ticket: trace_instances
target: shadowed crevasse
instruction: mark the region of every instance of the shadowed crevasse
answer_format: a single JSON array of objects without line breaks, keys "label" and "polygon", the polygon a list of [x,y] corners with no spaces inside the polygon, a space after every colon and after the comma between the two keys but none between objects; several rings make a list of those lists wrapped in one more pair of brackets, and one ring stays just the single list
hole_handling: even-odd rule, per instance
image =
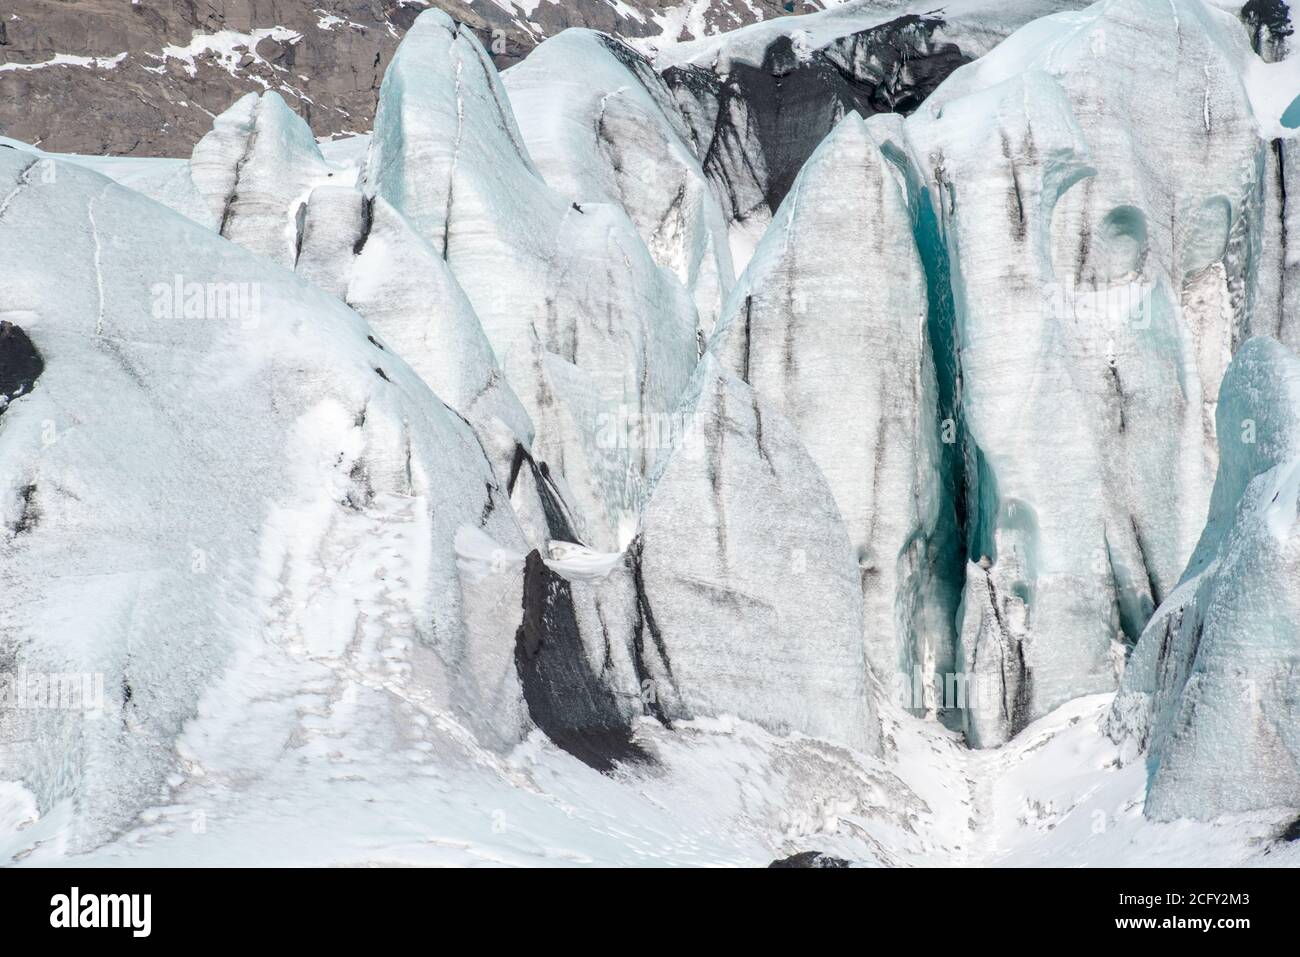
[{"label": "shadowed crevasse", "polygon": [[516,444],[507,485],[507,493],[512,495],[522,469],[526,465],[531,473],[543,510],[550,539],[578,544],[583,544],[574,529],[569,510],[545,462],[537,462],[523,446]]}]

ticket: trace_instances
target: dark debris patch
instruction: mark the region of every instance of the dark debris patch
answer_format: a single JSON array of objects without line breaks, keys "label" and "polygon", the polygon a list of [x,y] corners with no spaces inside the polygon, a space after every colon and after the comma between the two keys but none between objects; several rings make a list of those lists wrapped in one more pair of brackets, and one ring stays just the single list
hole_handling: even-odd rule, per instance
[{"label": "dark debris patch", "polygon": [[19,490],[20,505],[18,518],[11,527],[12,535],[16,537],[29,532],[36,527],[40,518],[40,511],[35,500],[37,488],[35,484],[27,484]]},{"label": "dark debris patch", "polygon": [[1293,34],[1294,29],[1290,19],[1288,4],[1283,0],[1249,0],[1241,9],[1241,17],[1255,31],[1256,49],[1262,32],[1267,31],[1269,38],[1275,41]]},{"label": "dark debris patch", "polygon": [[1300,818],[1297,818],[1286,827],[1278,838],[1281,841],[1290,843],[1291,842],[1300,841]]},{"label": "dark debris patch", "polygon": [[775,860],[769,864],[767,868],[847,868],[851,866],[849,861],[817,851],[804,851],[786,858]]},{"label": "dark debris patch", "polygon": [[[839,38],[807,55],[798,52],[790,36],[779,37],[766,49],[761,66],[735,61],[725,79],[706,68],[691,65],[669,67],[661,76],[679,99],[694,99],[704,115],[717,117],[707,143],[698,143],[705,171],[732,199],[732,214],[742,219],[753,210],[740,208],[735,198],[741,181],[748,180],[762,192],[767,207],[775,212],[808,157],[845,114],[855,111],[865,118],[884,111],[907,115],[916,110],[949,74],[972,59],[953,44],[933,38],[943,19],[927,16],[909,15]],[[735,156],[746,156],[757,148],[763,164],[743,167],[734,163]]]},{"label": "dark debris patch", "polygon": [[44,364],[39,352],[21,327],[6,321],[0,321],[0,413],[4,412],[12,401],[31,392],[37,379],[44,371]]},{"label": "dark debris patch", "polygon": [[578,625],[569,582],[549,569],[535,548],[526,558],[523,598],[523,619],[516,633],[515,662],[531,720],[559,747],[601,773],[610,773],[619,762],[649,762],[650,755],[632,741],[631,721],[620,708],[614,694],[593,671]]}]

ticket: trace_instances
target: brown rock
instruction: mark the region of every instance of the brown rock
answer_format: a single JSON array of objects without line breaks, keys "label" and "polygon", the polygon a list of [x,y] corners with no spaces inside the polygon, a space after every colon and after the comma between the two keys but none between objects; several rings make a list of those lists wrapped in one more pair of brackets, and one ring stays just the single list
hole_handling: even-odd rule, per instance
[{"label": "brown rock", "polygon": [[[277,89],[319,136],[369,129],[382,76],[402,34],[432,0],[204,0],[7,0],[0,15],[0,63],[44,63],[58,54],[100,58],[92,65],[50,65],[35,69],[0,71],[0,134],[56,151],[146,156],[187,156],[196,141],[210,128],[211,118],[250,90]],[[570,26],[585,26],[626,37],[656,36],[660,29],[651,15],[680,5],[681,0],[627,0],[626,6],[646,14],[644,22],[620,14],[614,7],[595,0],[543,0],[525,20],[493,4],[435,0],[437,5],[473,29],[502,69],[519,60],[546,37]],[[709,33],[730,30],[751,21],[819,9],[823,3],[753,0],[752,5],[744,0],[715,0],[705,18]],[[248,35],[245,44],[211,51],[192,46],[193,39],[222,31]],[[303,98],[310,77],[311,103]]]}]

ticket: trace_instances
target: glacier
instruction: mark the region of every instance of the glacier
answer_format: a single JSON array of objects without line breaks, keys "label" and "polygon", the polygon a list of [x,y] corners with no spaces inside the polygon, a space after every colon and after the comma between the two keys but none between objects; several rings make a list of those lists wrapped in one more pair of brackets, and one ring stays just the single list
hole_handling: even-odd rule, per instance
[{"label": "glacier", "polygon": [[[974,739],[995,745],[1076,693],[1114,689],[1118,664],[1175,581],[1203,523],[1216,456],[1212,409],[1231,352],[1258,324],[1259,276],[1278,271],[1258,264],[1265,234],[1277,225],[1261,216],[1268,147],[1256,130],[1245,72],[1256,57],[1236,20],[1207,4],[1176,5],[1122,0],[1035,20],[980,60],[958,70],[905,124],[899,145],[936,212],[951,269],[953,367],[960,389],[968,568],[959,646],[965,670],[1001,688],[965,715]],[[1167,45],[1159,61],[1177,74],[1193,49],[1200,82],[1155,81],[1119,65],[1136,62],[1156,43]],[[1169,141],[1202,144],[1173,162],[1151,163]]]},{"label": "glacier", "polygon": [[[173,744],[184,722],[201,710],[200,697],[252,643],[299,644],[302,654],[337,654],[364,637],[363,593],[327,585],[333,575],[370,578],[379,605],[408,622],[408,640],[450,650],[462,631],[452,537],[459,524],[480,521],[508,543],[523,540],[507,510],[488,510],[496,478],[471,429],[439,400],[406,364],[376,343],[357,314],[292,274],[90,171],[62,166],[55,186],[30,175],[38,160],[4,149],[2,239],[6,251],[7,323],[37,345],[43,369],[5,409],[2,448],[7,465],[3,574],[14,600],[6,613],[6,648],[29,674],[102,673],[104,697],[98,710],[5,708],[6,771],[20,777],[42,808],[68,803],[70,848],[128,824],[178,763]],[[315,575],[310,554],[337,548],[353,522],[403,542],[404,572],[388,586],[367,557],[340,552],[323,581]],[[189,487],[197,500],[184,510],[167,506],[172,482]],[[228,318],[202,317],[208,297],[226,292]],[[273,747],[275,722],[262,726],[262,748]],[[257,284],[246,302],[228,285]],[[157,271],[138,267],[145,250]]]},{"label": "glacier", "polygon": [[1298,617],[1295,591],[1296,527],[1300,488],[1300,359],[1273,339],[1261,337],[1249,339],[1237,353],[1224,378],[1217,408],[1221,456],[1207,524],[1178,586],[1147,625],[1122,682],[1108,724],[1112,737],[1156,763],[1146,807],[1156,818],[1211,818],[1225,813],[1288,805],[1300,783],[1300,751],[1295,737],[1297,700],[1293,645]]},{"label": "glacier", "polygon": [[[720,196],[703,170],[689,126],[676,106],[670,87],[645,58],[626,45],[594,31],[568,30],[540,44],[534,55],[502,75],[529,154],[547,184],[584,206],[588,203],[610,204],[625,210],[657,264],[671,271],[693,296],[701,333],[707,335],[716,321],[718,310],[734,279],[727,224]],[[573,62],[584,64],[581,73],[570,69]]]},{"label": "glacier", "polygon": [[[941,484],[942,434],[928,325],[926,276],[912,233],[906,185],[857,114],[848,114],[808,159],[729,299],[709,350],[789,420],[829,484],[850,539],[865,604],[864,637],[871,668],[882,681],[920,668],[927,673],[951,673],[959,563],[954,568],[955,517]],[[864,213],[860,218],[839,216],[839,203]]]},{"label": "glacier", "polygon": [[0,864],[744,865],[836,859],[874,865],[1298,864],[1300,596],[1300,346],[1294,105],[1300,80],[1288,6],[1213,0],[961,0],[945,6],[855,1],[678,44],[566,29],[502,73],[472,31],[438,8],[418,15],[383,77],[372,132],[322,141],[276,91],[234,101],[184,160],[59,155],[0,138],[0,575],[10,597],[0,621]]}]

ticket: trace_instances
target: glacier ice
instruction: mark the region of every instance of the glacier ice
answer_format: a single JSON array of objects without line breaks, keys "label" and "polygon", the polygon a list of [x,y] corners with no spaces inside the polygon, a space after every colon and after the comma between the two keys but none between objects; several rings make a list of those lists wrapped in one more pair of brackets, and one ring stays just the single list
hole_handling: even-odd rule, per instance
[{"label": "glacier ice", "polygon": [[692,135],[676,106],[670,89],[646,59],[625,44],[593,31],[572,29],[543,42],[526,60],[506,71],[502,77],[528,153],[549,186],[580,203],[610,203],[621,207],[635,224],[657,263],[673,272],[693,295],[702,331],[707,334],[734,279],[725,215],[714,186],[704,174]]},{"label": "glacier ice", "polygon": [[724,309],[724,318],[709,347],[723,365],[789,421],[830,486],[854,550],[865,606],[864,637],[873,672],[884,683],[919,669],[928,674],[952,672],[953,622],[961,564],[954,566],[955,516],[941,483],[941,434],[928,322],[926,276],[913,238],[912,214],[902,173],[882,154],[859,115],[848,114],[808,160],[781,205]]},{"label": "glacier ice", "polygon": [[277,92],[248,94],[215,120],[213,130],[196,145],[190,161],[190,179],[206,203],[221,235],[282,266],[292,267],[300,244],[305,200],[312,187],[334,175],[322,156],[309,127],[287,105]]},{"label": "glacier ice", "polygon": [[[1203,523],[1216,455],[1212,408],[1230,353],[1260,320],[1258,277],[1277,268],[1261,262],[1264,153],[1242,78],[1253,55],[1241,26],[1227,14],[1196,2],[1171,18],[1169,5],[1148,0],[1108,0],[1081,11],[1048,16],[1025,26],[983,58],[959,69],[905,122],[900,150],[910,156],[914,179],[935,206],[952,280],[952,341],[954,389],[959,389],[969,566],[960,641],[964,670],[997,687],[966,714],[973,740],[994,745],[1071,696],[1115,687],[1116,663],[1173,585]],[[1167,52],[1158,61],[1171,75],[1159,84],[1125,64],[1143,63],[1154,44]],[[1164,162],[1170,141],[1204,144]]]},{"label": "glacier ice", "polygon": [[[1028,721],[1078,694],[1104,690],[1114,679],[1110,656],[1113,599],[1111,588],[1080,588],[1078,567],[1083,525],[1090,518],[1081,496],[1097,495],[1097,509],[1103,505],[1100,486],[1086,477],[1100,470],[1100,463],[1079,440],[1080,423],[1089,423],[1086,400],[1073,396],[1059,329],[1043,290],[1053,276],[1048,228],[1057,199],[1091,171],[1087,148],[1061,88],[1043,73],[1026,73],[946,105],[939,119],[917,116],[906,125],[912,153],[930,157],[932,185],[926,192],[940,207],[951,268],[953,342],[938,347],[957,349],[964,455],[967,570],[958,652],[964,672],[983,685],[993,682],[995,694],[982,693],[964,715],[973,744],[996,744],[1019,731]],[[1067,497],[1071,505],[1048,506],[1038,495]],[[987,156],[1003,156],[1003,162],[988,170]]]},{"label": "glacier ice", "polygon": [[[340,655],[369,615],[360,581],[382,589],[388,614],[405,617],[410,639],[437,649],[454,647],[463,629],[452,536],[466,522],[517,548],[524,541],[508,509],[490,509],[496,478],[472,431],[444,407],[401,359],[375,345],[357,314],[288,273],[92,172],[61,164],[56,185],[24,180],[31,158],[0,150],[0,246],[5,250],[6,307],[40,350],[44,368],[32,386],[8,402],[0,446],[7,473],[0,571],[12,597],[5,619],[5,655],[28,675],[95,674],[103,680],[99,710],[5,708],[0,717],[7,771],[24,781],[42,809],[71,802],[71,847],[92,846],[128,824],[180,765],[173,744],[206,689],[250,641],[291,642],[310,655]],[[405,531],[402,578],[386,586],[366,555],[353,562],[344,543],[356,524]],[[193,500],[178,508],[177,488]]]},{"label": "glacier ice", "polygon": [[313,189],[305,206],[301,248],[294,271],[335,288],[340,298],[367,321],[385,346],[400,355],[444,402],[474,423],[498,418],[525,446],[532,441],[532,424],[499,367],[476,314],[442,257],[381,197],[369,199],[354,189],[324,186]]},{"label": "glacier ice", "polygon": [[1075,0],[1022,0],[1014,3],[966,0],[936,8],[933,4],[850,2],[814,13],[762,22],[723,35],[653,50],[654,63],[677,100],[706,174],[718,187],[731,228],[732,256],[741,268],[804,163],[824,137],[847,113],[911,112],[959,65],[984,53],[1017,28],[1037,17],[1085,5]]},{"label": "glacier ice", "polygon": [[668,713],[732,713],[777,730],[795,730],[869,750],[879,746],[862,632],[862,600],[849,538],[826,481],[797,438],[797,431],[773,405],[705,355],[682,404],[690,413],[688,432],[662,464],[643,514],[639,536],[632,546],[646,598],[645,624],[660,652],[649,671]]},{"label": "glacier ice", "polygon": [[1243,344],[1224,377],[1217,409],[1221,456],[1206,527],[1181,580],[1147,626],[1127,668],[1107,726],[1113,738],[1146,751],[1153,770],[1145,811],[1157,819],[1184,817],[1208,819],[1227,813],[1293,805],[1300,788],[1300,740],[1297,736],[1297,709],[1300,705],[1295,660],[1300,643],[1300,599],[1296,588],[1300,541],[1300,359],[1272,339],[1258,337]]},{"label": "glacier ice", "polygon": [[[475,579],[485,583],[525,565],[524,617],[517,652],[530,712],[553,739],[596,768],[606,768],[612,759],[638,759],[630,722],[638,717],[668,725],[701,717],[734,714],[778,733],[800,732],[868,751],[879,750],[879,730],[864,647],[862,598],[847,534],[826,481],[780,412],[705,354],[683,399],[680,429],[656,470],[636,533],[623,553],[594,553],[585,547],[552,541],[548,551],[489,564]],[[462,539],[457,548],[466,557],[493,555],[495,547]],[[555,704],[535,706],[541,684],[551,687]]]},{"label": "glacier ice", "polygon": [[[418,18],[386,72],[364,177],[367,194],[388,200],[448,263],[537,430],[534,450],[543,460],[559,462],[565,450],[577,445],[585,454],[572,457],[571,486],[593,542],[611,547],[619,544],[619,531],[641,496],[653,459],[652,450],[603,441],[597,431],[603,418],[670,414],[697,357],[697,314],[690,294],[673,272],[657,264],[623,207],[563,195],[544,181],[527,152],[503,84],[476,39],[439,10],[429,10]],[[573,392],[551,391],[535,357],[538,344],[543,353],[573,367],[581,383]],[[572,407],[557,417],[545,412],[555,398]]]}]

